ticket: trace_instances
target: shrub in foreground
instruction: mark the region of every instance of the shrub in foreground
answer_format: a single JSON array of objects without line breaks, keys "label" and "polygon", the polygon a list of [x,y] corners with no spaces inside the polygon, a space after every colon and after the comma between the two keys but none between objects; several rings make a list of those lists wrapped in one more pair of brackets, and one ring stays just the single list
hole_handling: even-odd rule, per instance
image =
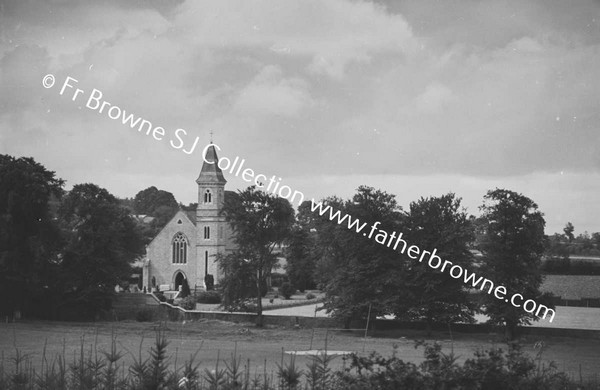
[{"label": "shrub in foreground", "polygon": [[[541,364],[541,353],[534,359],[522,353],[518,345],[511,344],[506,352],[502,349],[495,348],[477,351],[473,357],[460,366],[455,355],[443,353],[440,344],[416,343],[415,347],[424,346],[424,361],[418,365],[398,358],[395,347],[391,357],[384,357],[374,352],[367,356],[352,354],[344,358],[343,368],[334,371],[331,363],[336,357],[324,353],[309,357],[305,369],[296,366],[294,354],[287,359],[282,354],[275,372],[268,372],[263,368],[259,373],[253,368],[250,360],[244,361],[235,350],[227,360],[218,356],[216,366],[204,367],[196,363],[200,349],[181,365],[176,366],[177,356],[173,357],[168,350],[169,344],[163,327],[158,328],[154,342],[147,357],[143,357],[140,349],[131,366],[126,367],[121,360],[125,353],[117,350],[117,339],[113,337],[109,350],[98,353],[98,346],[90,345],[88,351],[84,339],[72,358],[66,358],[72,354],[64,350],[61,355],[48,359],[43,352],[42,361],[46,362],[39,373],[33,368],[31,355],[24,354],[17,349],[14,358],[0,360],[0,389],[28,389],[32,390],[53,389],[110,389],[114,390],[177,389],[197,390],[212,389],[262,389],[266,390],[311,389],[333,390],[360,389],[394,390],[399,389],[444,390],[498,390],[502,389],[545,390],[597,388],[599,383],[576,384],[563,373],[557,371],[554,365],[545,366]],[[257,362],[264,367],[265,362]]]}]

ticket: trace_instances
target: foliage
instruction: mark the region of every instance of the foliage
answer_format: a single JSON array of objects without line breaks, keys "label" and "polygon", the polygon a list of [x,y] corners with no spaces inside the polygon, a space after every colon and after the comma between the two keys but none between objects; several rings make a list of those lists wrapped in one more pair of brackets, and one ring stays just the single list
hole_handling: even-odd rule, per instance
[{"label": "foliage", "polygon": [[[423,250],[436,251],[435,255],[444,260],[451,260],[453,264],[459,265],[465,269],[471,268],[473,259],[468,247],[474,240],[473,228],[466,212],[461,209],[460,200],[451,193],[439,197],[423,198],[416,202],[412,202],[406,220],[406,230],[411,243],[415,243]],[[398,318],[406,318],[410,320],[425,321],[430,329],[433,322],[447,323],[472,321],[475,308],[462,281],[451,278],[448,274],[432,268],[426,264],[430,256],[426,256],[422,262],[408,262],[407,279],[406,285],[410,288],[411,299],[398,301],[393,311]]]},{"label": "foliage", "polygon": [[244,260],[243,255],[238,251],[226,255],[222,254],[217,254],[217,262],[221,271],[224,276],[219,283],[221,293],[223,306],[226,310],[237,311],[242,307],[250,300],[256,298],[256,280],[255,273],[250,263]]},{"label": "foliage", "polygon": [[133,201],[135,214],[155,215],[156,211],[161,207],[166,207],[174,210],[178,210],[178,205],[172,193],[163,190],[159,190],[155,187],[151,186],[137,193]]},{"label": "foliage", "polygon": [[166,296],[161,292],[156,292],[154,294],[160,302],[166,302]]},{"label": "foliage", "polygon": [[[408,292],[403,283],[406,279],[406,270],[405,261],[400,254],[368,237],[364,237],[347,228],[346,223],[341,225],[329,220],[327,212],[323,217],[314,213],[312,217],[307,223],[318,235],[314,254],[317,261],[315,275],[319,284],[326,293],[324,306],[334,317],[343,319],[347,327],[352,319],[367,318],[369,311],[374,317],[390,314],[392,305],[406,298]],[[331,206],[335,212],[339,210],[342,216],[346,214],[352,216],[353,220],[359,219],[361,223],[366,223],[365,232],[370,231],[369,227],[379,221],[378,228],[388,232],[401,231],[404,217],[393,195],[361,185],[351,200],[345,201],[334,197],[323,200],[323,204]]]},{"label": "foliage", "polygon": [[[509,190],[497,189],[487,193],[484,198],[484,203],[481,207],[485,233],[478,246],[484,255],[484,261],[481,267],[481,273],[494,282],[507,288],[508,294],[521,293],[525,300],[533,299],[550,307],[549,299],[540,292],[539,288],[542,282],[541,267],[541,257],[544,251],[544,231],[545,221],[535,202],[525,196]],[[496,324],[505,324],[507,337],[514,338],[518,325],[528,324],[537,319],[536,315],[486,294],[484,311],[490,318],[489,322]]]},{"label": "foliage", "polygon": [[15,310],[19,310],[25,315],[39,314],[46,307],[52,306],[53,295],[49,292],[53,282],[62,242],[59,230],[54,222],[51,208],[62,195],[63,180],[55,177],[55,173],[49,170],[31,158],[16,158],[6,155],[0,155],[0,314],[12,315]]},{"label": "foliage", "polygon": [[314,288],[315,284],[313,276],[315,268],[315,263],[311,249],[314,245],[315,239],[315,233],[311,232],[309,227],[297,224],[292,231],[288,240],[288,245],[285,250],[286,258],[286,263],[285,270],[291,283],[298,288],[299,292],[304,292],[305,290]]},{"label": "foliage", "polygon": [[197,298],[191,295],[182,299],[181,303],[180,301],[180,305],[183,309],[190,310],[195,310],[196,306]]},{"label": "foliage", "polygon": [[309,300],[315,299],[317,297],[314,294],[309,292],[310,293],[306,294],[306,299]]},{"label": "foliage", "polygon": [[285,280],[286,282],[288,279],[286,275],[278,273],[272,273],[271,276],[271,286],[274,287],[281,287],[281,286]]},{"label": "foliage", "polygon": [[131,264],[136,258],[144,253],[143,239],[132,218],[119,204],[116,198],[105,190],[93,184],[78,184],[65,196],[59,210],[60,220],[66,242],[60,267],[60,274],[56,277],[62,306],[79,308],[83,314],[92,317],[101,310],[109,308],[115,285],[128,278],[131,272]]},{"label": "foliage", "polygon": [[281,294],[283,295],[286,300],[290,299],[291,297],[295,292],[295,290],[289,282],[284,282],[280,290]]},{"label": "foliage", "polygon": [[148,242],[156,236],[156,235],[176,213],[180,208],[172,193],[162,190],[158,190],[156,187],[152,186],[138,192],[133,200],[133,210],[135,214],[142,215],[148,215],[155,218],[149,226],[143,226],[145,241]]},{"label": "foliage", "polygon": [[208,291],[210,291],[214,289],[214,276],[211,274],[206,274],[204,278],[204,280],[207,292]]},{"label": "foliage", "polygon": [[210,304],[217,304],[221,303],[221,295],[216,291],[204,291],[206,292],[202,292],[198,293],[197,298],[197,302],[199,303]]},{"label": "foliage", "polygon": [[[299,388],[301,384],[301,380],[303,373],[296,365],[295,360],[296,356],[293,353],[290,357],[289,362],[285,364],[277,364],[277,376],[279,380],[279,388],[283,390],[295,390]],[[283,355],[282,358],[283,361]]]},{"label": "foliage", "polygon": [[564,229],[563,230],[569,241],[570,242],[572,242],[574,238],[574,233],[573,235],[574,229],[574,227],[572,223],[568,221]]},{"label": "foliage", "polygon": [[182,282],[181,289],[179,296],[181,298],[185,298],[189,296],[190,296],[191,292],[190,289],[187,279],[188,278],[184,278]]},{"label": "foliage", "polygon": [[[476,351],[474,356],[460,364],[452,353],[443,353],[440,344],[415,343],[415,348],[424,347],[424,359],[419,365],[398,358],[397,345],[389,358],[374,352],[368,355],[351,354],[345,357],[342,369],[334,369],[331,364],[335,357],[324,352],[310,357],[305,369],[297,366],[294,354],[284,363],[283,355],[275,373],[266,372],[266,361],[257,362],[264,368],[260,374],[252,369],[250,359],[245,364],[236,348],[228,359],[222,359],[219,352],[215,366],[202,366],[198,358],[202,345],[181,366],[177,364],[178,357],[170,354],[168,341],[162,324],[156,331],[156,337],[147,356],[142,355],[143,338],[132,365],[127,368],[122,360],[125,353],[117,349],[117,338],[113,335],[108,351],[94,345],[85,350],[86,340],[82,337],[80,345],[70,359],[66,350],[54,357],[42,353],[42,369],[37,373],[31,360],[37,355],[23,354],[17,347],[14,358],[0,360],[0,389],[48,389],[89,389],[118,390],[173,389],[201,390],[216,389],[255,389],[276,390],[306,389],[323,390],[371,389],[391,390],[400,389],[484,389],[488,390],[517,389],[550,390],[586,388],[596,388],[599,383],[574,383],[564,373],[558,372],[554,364],[544,365],[541,358],[543,348],[539,348],[537,356],[533,358],[523,353],[519,345],[510,343],[507,349],[497,348]],[[4,366],[6,361],[13,361],[12,367]]]},{"label": "foliage", "polygon": [[[477,351],[474,358],[467,359],[462,366],[457,363],[457,358],[452,353],[448,354],[443,353],[438,343],[432,345],[424,344],[425,360],[419,365],[405,362],[398,358],[395,347],[392,357],[386,359],[375,352],[365,358],[352,353],[348,359],[350,365],[342,371],[336,373],[333,389],[369,389],[373,388],[394,390],[402,388],[419,389],[484,389],[488,390],[519,389],[577,389],[576,384],[570,381],[566,375],[557,371],[555,366],[543,367],[533,359],[524,354],[518,345],[510,344],[507,352],[499,348]],[[422,343],[417,343],[416,347]]]},{"label": "foliage", "polygon": [[557,233],[551,236],[547,237],[545,257],[552,259],[565,259],[570,257],[570,255],[585,256],[600,256],[600,233],[596,232],[590,235],[587,231],[573,238],[570,238],[566,235]]},{"label": "foliage", "polygon": [[249,283],[253,285],[257,308],[257,325],[262,327],[262,288],[276,263],[276,257],[273,252],[276,245],[281,244],[289,235],[294,220],[294,210],[287,200],[259,190],[252,186],[234,196],[226,198],[222,212],[232,229],[234,240],[237,246],[237,250],[229,255],[216,257],[220,267],[223,272],[224,278],[220,283],[222,287],[225,307],[232,308],[244,303],[249,297],[250,287]]},{"label": "foliage", "polygon": [[596,260],[572,260],[569,258],[548,258],[542,262],[542,271],[547,274],[566,275],[600,275],[600,263]]}]

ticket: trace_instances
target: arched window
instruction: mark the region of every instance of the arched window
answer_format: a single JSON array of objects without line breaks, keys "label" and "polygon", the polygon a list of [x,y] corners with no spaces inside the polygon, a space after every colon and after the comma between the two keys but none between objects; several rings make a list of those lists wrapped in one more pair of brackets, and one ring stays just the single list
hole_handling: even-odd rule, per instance
[{"label": "arched window", "polygon": [[210,239],[210,228],[209,226],[205,226],[204,229],[204,239]]},{"label": "arched window", "polygon": [[176,264],[183,264],[187,263],[187,241],[183,233],[179,232],[173,237],[172,248],[172,262]]},{"label": "arched window", "polygon": [[206,190],[204,194],[204,203],[212,203],[212,194],[210,190],[211,189],[206,189]]}]

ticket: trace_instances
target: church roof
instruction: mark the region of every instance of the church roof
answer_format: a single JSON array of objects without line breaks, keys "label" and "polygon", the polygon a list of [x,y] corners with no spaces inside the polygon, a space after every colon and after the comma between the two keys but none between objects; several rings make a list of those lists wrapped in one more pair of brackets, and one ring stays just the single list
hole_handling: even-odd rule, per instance
[{"label": "church roof", "polygon": [[199,177],[196,181],[198,183],[220,183],[224,184],[227,182],[223,175],[222,170],[218,166],[218,158],[215,146],[211,144],[211,146],[207,150],[206,154]]},{"label": "church roof", "polygon": [[197,217],[196,214],[196,210],[186,210],[184,211],[190,221],[191,222],[195,225],[196,225],[196,221]]}]

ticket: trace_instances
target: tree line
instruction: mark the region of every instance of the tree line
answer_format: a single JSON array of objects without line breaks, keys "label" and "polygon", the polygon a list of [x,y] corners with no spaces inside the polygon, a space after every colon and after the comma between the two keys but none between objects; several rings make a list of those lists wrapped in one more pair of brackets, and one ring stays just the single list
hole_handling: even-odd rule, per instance
[{"label": "tree line", "polygon": [[[477,312],[487,314],[492,322],[505,325],[509,334],[514,334],[517,326],[535,320],[535,316],[484,294],[477,301],[461,282],[347,229],[311,211],[310,202],[303,203],[296,212],[288,201],[251,187],[226,198],[223,212],[234,233],[237,251],[217,259],[224,276],[219,282],[225,307],[237,308],[253,299],[260,324],[262,311],[260,299],[277,260],[276,247],[284,243],[287,275],[297,289],[318,288],[325,292],[324,310],[348,324],[353,320],[388,315],[402,319],[423,321],[430,326],[434,323],[471,322]],[[17,158],[1,155],[0,163],[0,313],[8,315],[17,311],[26,315],[55,318],[69,312],[90,318],[109,308],[115,285],[130,276],[132,262],[144,255],[144,246],[181,207],[171,194],[151,187],[138,193],[134,199],[121,200],[94,184],[76,184],[69,193],[64,190],[64,181],[31,158]],[[484,197],[479,217],[470,216],[461,205],[461,199],[452,193],[416,200],[405,210],[398,205],[394,194],[361,185],[353,197],[345,200],[334,196],[323,199],[323,203],[370,224],[380,221],[382,230],[402,232],[406,240],[428,249],[436,248],[439,256],[505,286],[511,291],[545,304],[548,297],[540,293],[542,256],[547,248],[548,239],[544,234],[545,221],[536,203],[521,194],[505,189],[490,190]],[[146,214],[156,217],[151,225],[138,224],[131,214]],[[477,249],[483,256],[474,256]]]},{"label": "tree line", "polygon": [[[219,263],[225,275],[222,285],[226,306],[233,308],[250,299],[255,299],[259,326],[261,322],[261,286],[268,276],[268,271],[276,261],[272,253],[275,245],[284,243],[286,247],[286,274],[297,289],[319,288],[326,293],[324,309],[333,316],[342,319],[348,327],[353,320],[391,315],[399,319],[426,322],[428,329],[435,323],[474,322],[475,313],[487,314],[491,323],[505,326],[508,338],[514,337],[518,326],[537,320],[536,316],[486,294],[474,295],[463,283],[376,242],[311,211],[311,202],[300,204],[296,217],[290,203],[251,187],[226,201],[223,211],[233,230],[238,251],[220,258]],[[507,287],[509,291],[516,292],[552,308],[549,295],[539,292],[542,281],[541,262],[546,246],[547,238],[544,234],[545,221],[535,202],[523,195],[506,189],[491,190],[484,196],[480,217],[470,216],[461,205],[461,200],[453,192],[437,197],[422,198],[412,203],[406,211],[399,206],[393,194],[362,185],[352,198],[345,200],[334,196],[323,199],[322,203],[371,225],[380,221],[379,229],[404,233],[402,238],[423,248],[436,249],[439,256]],[[240,285],[240,279],[248,281]]]},{"label": "tree line", "polygon": [[[115,286],[128,280],[132,272],[132,263],[145,254],[145,246],[180,207],[171,193],[151,187],[138,193],[134,199],[119,199],[104,189],[92,183],[77,184],[68,192],[64,190],[65,182],[32,158],[18,158],[0,154],[0,316],[23,316],[43,318],[94,318],[110,308]],[[151,224],[140,224],[131,214],[146,214],[155,217]]]}]

